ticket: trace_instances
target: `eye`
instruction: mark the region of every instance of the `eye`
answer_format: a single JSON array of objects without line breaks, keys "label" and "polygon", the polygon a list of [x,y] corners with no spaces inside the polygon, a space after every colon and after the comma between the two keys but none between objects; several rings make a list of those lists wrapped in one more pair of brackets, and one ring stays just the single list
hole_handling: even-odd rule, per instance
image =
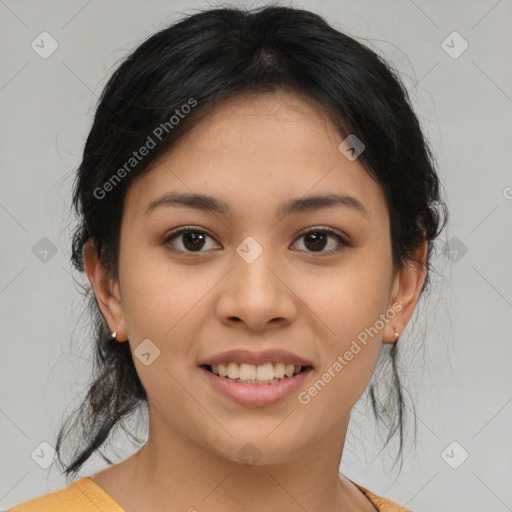
[{"label": "eye", "polygon": [[164,240],[164,244],[168,244],[176,239],[179,242],[177,250],[185,252],[206,252],[200,250],[207,246],[206,240],[209,239],[214,240],[209,234],[202,230],[197,229],[192,226],[187,226],[172,233]]},{"label": "eye", "polygon": [[[338,252],[343,248],[351,245],[339,233],[329,228],[315,228],[301,234],[299,240],[304,239],[303,244],[307,252],[320,253],[324,255],[334,254]],[[208,248],[207,239],[214,240],[213,237],[203,230],[195,228],[194,226],[187,226],[173,232],[165,238],[164,243],[173,245],[176,250],[187,253],[201,253],[203,248],[210,249],[220,246],[214,245]],[[324,250],[329,244],[329,240],[334,241],[328,250]]]},{"label": "eye", "polygon": [[[306,248],[308,252],[327,254],[328,255],[337,253],[343,248],[351,245],[337,232],[329,228],[316,228],[301,234],[299,240],[304,239],[303,244]],[[324,250],[329,244],[329,239],[334,240],[334,243],[331,243],[331,248]]]}]

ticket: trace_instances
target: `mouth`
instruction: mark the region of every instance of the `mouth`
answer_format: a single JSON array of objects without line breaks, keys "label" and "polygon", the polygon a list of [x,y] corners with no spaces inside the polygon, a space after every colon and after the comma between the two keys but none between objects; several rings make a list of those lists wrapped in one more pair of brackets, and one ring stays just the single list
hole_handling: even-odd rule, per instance
[{"label": "mouth", "polygon": [[311,366],[305,366],[266,363],[259,365],[230,363],[226,365],[200,364],[199,368],[213,390],[231,400],[245,407],[264,407],[276,404],[294,395],[301,387],[305,386],[308,378],[315,369]]},{"label": "mouth", "polygon": [[313,366],[302,366],[290,364],[278,363],[266,363],[262,365],[230,363],[226,365],[222,364],[216,365],[204,364],[200,366],[215,376],[240,384],[253,385],[270,385],[292,379],[298,375],[313,369]]}]

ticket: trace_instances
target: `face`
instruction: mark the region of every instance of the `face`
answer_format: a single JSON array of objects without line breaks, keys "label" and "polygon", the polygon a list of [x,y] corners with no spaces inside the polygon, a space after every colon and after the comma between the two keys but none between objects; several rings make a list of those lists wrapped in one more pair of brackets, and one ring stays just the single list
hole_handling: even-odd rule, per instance
[{"label": "face", "polygon": [[[283,461],[304,455],[326,439],[341,439],[351,410],[368,384],[377,361],[382,342],[393,342],[395,329],[401,332],[411,313],[422,282],[393,273],[388,210],[381,187],[371,179],[357,159],[351,161],[337,148],[343,140],[329,120],[310,104],[289,92],[277,92],[228,99],[217,107],[148,171],[136,179],[127,192],[121,227],[119,277],[113,296],[101,301],[102,311],[120,340],[128,338],[137,371],[148,395],[152,431],[175,433],[213,453],[234,461],[239,460],[238,450],[249,442],[256,446],[263,463]],[[250,400],[226,395],[217,384],[222,377],[215,377],[200,365],[233,348],[256,353],[274,348],[286,351],[306,361],[308,370],[290,379],[299,381],[280,397],[265,390],[274,385],[283,387],[284,381],[263,386]],[[210,196],[214,201],[185,201],[179,194]],[[316,201],[296,201],[313,196],[330,196]],[[254,388],[258,384],[235,384]]]}]

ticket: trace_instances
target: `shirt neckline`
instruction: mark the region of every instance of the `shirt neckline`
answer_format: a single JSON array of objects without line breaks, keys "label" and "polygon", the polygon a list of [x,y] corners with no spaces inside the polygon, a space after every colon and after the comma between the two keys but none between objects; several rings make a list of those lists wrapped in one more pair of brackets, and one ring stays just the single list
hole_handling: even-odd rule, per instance
[{"label": "shirt neckline", "polygon": [[[125,512],[123,507],[98,484],[89,476],[86,476],[75,482],[78,489],[84,493],[88,490],[93,493],[92,502],[96,499],[100,501],[101,509],[105,512]],[[113,510],[104,510],[107,506]],[[88,494],[88,498],[92,498]]]},{"label": "shirt neckline", "polygon": [[[101,498],[102,504],[103,506],[107,505],[118,508],[119,512],[124,511],[123,507],[118,503],[98,484],[89,476],[87,476],[75,482],[80,491],[83,484],[90,487],[94,490],[96,496]],[[364,487],[350,480],[371,503],[376,511],[380,511],[377,507],[378,504],[376,500],[378,497]]]}]

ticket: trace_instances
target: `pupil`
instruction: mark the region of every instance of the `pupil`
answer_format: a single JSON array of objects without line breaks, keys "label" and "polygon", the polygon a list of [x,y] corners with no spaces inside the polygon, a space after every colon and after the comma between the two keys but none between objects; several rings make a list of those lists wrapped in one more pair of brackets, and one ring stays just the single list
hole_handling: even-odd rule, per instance
[{"label": "pupil", "polygon": [[[326,235],[323,233],[310,233],[306,238],[306,240],[305,245],[309,248],[307,249],[319,250],[323,249],[325,247]],[[308,245],[307,240],[313,240],[313,243]]]},{"label": "pupil", "polygon": [[192,232],[183,234],[184,240],[184,246],[190,250],[201,249],[204,244],[204,238],[205,238],[203,234]]}]

